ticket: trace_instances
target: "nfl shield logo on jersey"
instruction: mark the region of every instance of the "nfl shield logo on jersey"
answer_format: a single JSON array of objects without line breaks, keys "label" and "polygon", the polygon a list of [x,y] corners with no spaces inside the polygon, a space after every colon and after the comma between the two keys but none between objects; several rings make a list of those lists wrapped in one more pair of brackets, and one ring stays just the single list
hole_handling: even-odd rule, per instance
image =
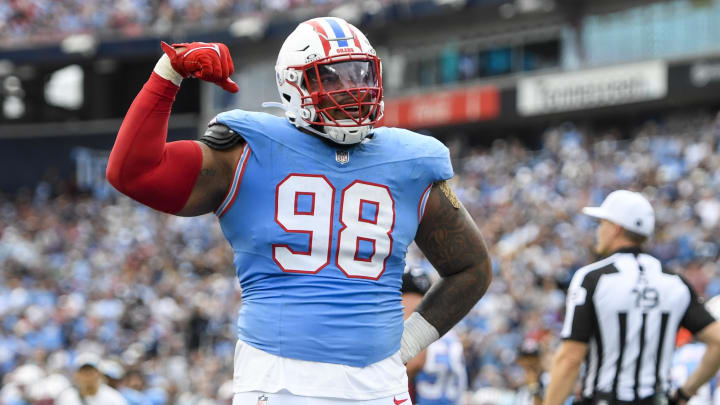
[{"label": "nfl shield logo on jersey", "polygon": [[349,151],[345,150],[336,150],[336,161],[341,164],[346,164],[348,163],[350,158],[349,153]]},{"label": "nfl shield logo on jersey", "polygon": [[258,397],[258,400],[256,405],[267,405],[268,403],[268,397],[265,395],[263,394]]}]

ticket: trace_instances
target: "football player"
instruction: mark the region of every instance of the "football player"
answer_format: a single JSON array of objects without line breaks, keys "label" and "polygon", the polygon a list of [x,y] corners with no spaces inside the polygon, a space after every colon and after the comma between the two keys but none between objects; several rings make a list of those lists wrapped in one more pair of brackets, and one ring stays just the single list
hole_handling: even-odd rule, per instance
[{"label": "football player", "polygon": [[[672,365],[670,371],[671,386],[675,389],[681,387],[685,384],[689,377],[699,366],[707,349],[707,345],[699,341],[687,341],[693,338],[689,331],[685,330],[682,335],[687,336],[682,338],[686,342],[678,347],[675,351],[672,360]],[[695,395],[687,401],[687,405],[699,405],[708,404],[720,405],[720,391],[718,388],[719,376],[716,375],[700,387]],[[707,309],[716,319],[720,318],[720,296],[716,296],[704,303]],[[682,340],[679,333],[677,341]]]},{"label": "football player", "polygon": [[[421,405],[461,405],[467,386],[467,376],[464,357],[464,349],[459,336],[454,330],[451,330],[406,364],[409,379],[414,390],[414,403]],[[410,316],[432,284],[428,275],[418,268],[408,268],[403,275],[402,291],[402,301],[406,317]]]},{"label": "football player", "polygon": [[[383,114],[382,66],[367,38],[356,28],[340,18],[317,18],[302,23],[288,36],[279,53],[275,75],[285,116],[238,110],[218,114],[198,141],[166,142],[167,126],[174,98],[183,79],[193,77],[214,83],[233,93],[239,88],[230,78],[234,68],[227,46],[217,43],[161,44],[165,53],[126,114],[111,154],[107,171],[108,180],[121,192],[150,207],[173,215],[191,216],[214,212],[233,250],[237,274],[243,290],[243,302],[239,315],[234,377],[234,404],[280,403],[285,404],[410,404],[404,364],[456,324],[483,295],[492,277],[487,249],[475,224],[446,181],[453,175],[447,148],[437,140],[402,129],[376,127]],[[413,314],[404,323],[400,295],[401,280],[407,248],[414,240],[443,278],[428,293]]]}]

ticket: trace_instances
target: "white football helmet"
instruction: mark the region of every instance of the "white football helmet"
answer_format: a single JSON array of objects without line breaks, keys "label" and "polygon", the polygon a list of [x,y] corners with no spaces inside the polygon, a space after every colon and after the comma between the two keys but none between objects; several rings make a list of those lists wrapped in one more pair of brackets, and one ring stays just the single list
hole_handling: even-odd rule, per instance
[{"label": "white football helmet", "polygon": [[[383,115],[381,62],[367,39],[357,28],[340,18],[325,17],[312,19],[301,23],[287,38],[281,48],[276,65],[276,80],[286,118],[298,128],[302,128],[340,144],[356,144],[366,138]],[[276,103],[266,103],[272,105],[281,106]]]}]

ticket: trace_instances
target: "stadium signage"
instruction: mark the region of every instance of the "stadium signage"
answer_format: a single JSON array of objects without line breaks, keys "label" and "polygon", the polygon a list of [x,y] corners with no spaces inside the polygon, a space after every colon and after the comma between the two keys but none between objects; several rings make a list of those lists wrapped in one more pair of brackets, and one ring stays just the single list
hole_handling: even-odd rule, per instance
[{"label": "stadium signage", "polygon": [[692,65],[690,69],[690,79],[692,84],[697,87],[703,87],[712,82],[720,81],[720,61],[716,60],[708,61],[697,62]]},{"label": "stadium signage", "polygon": [[481,121],[497,118],[500,112],[500,92],[495,86],[480,86],[457,90],[426,93],[420,95],[386,100],[382,125],[393,127],[416,128],[422,128]]},{"label": "stadium signage", "polygon": [[519,80],[517,90],[517,107],[520,115],[527,116],[619,105],[664,98],[668,91],[668,69],[666,64],[660,60],[572,72],[568,72],[523,78]]}]

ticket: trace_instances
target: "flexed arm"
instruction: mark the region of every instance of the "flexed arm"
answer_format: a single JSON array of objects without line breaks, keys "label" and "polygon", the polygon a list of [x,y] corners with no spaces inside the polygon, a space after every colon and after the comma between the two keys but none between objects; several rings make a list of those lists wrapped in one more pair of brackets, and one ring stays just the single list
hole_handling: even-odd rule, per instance
[{"label": "flexed arm", "polygon": [[435,340],[444,334],[460,321],[484,294],[488,287],[492,277],[491,264],[485,243],[473,220],[457,198],[447,182],[443,181],[434,184],[427,203],[426,209],[415,238],[417,244],[442,278],[427,293],[416,310],[405,323],[405,330],[402,337],[401,357],[407,362]]},{"label": "flexed arm", "polygon": [[226,182],[221,178],[208,181],[197,181],[200,176],[224,173],[224,161],[216,152],[201,143],[190,141],[181,141],[166,143],[168,123],[173,102],[183,78],[191,76],[215,83],[228,91],[237,92],[239,87],[228,77],[234,70],[228,49],[225,45],[200,43],[168,45],[163,43],[165,54],[157,63],[151,76],[133,102],[124,119],[111,153],[106,174],[109,182],[121,192],[142,203],[163,212],[182,215],[196,215],[211,211],[220,202]]}]

